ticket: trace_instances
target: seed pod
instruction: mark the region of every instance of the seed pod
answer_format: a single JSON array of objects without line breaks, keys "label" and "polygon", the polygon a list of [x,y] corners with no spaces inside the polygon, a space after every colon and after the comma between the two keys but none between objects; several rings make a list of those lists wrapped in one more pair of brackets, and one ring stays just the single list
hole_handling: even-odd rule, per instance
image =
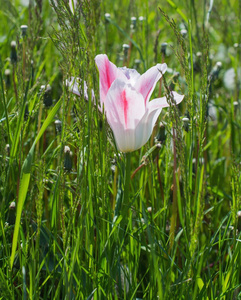
[{"label": "seed pod", "polygon": [[53,101],[52,96],[52,90],[50,85],[44,86],[46,85],[42,85],[41,87],[41,91],[45,90],[44,91],[43,102],[44,104],[47,108],[51,106],[52,106]]},{"label": "seed pod", "polygon": [[56,134],[60,134],[62,129],[62,122],[59,120],[57,120],[53,123],[55,123]]},{"label": "seed pod", "polygon": [[136,19],[137,21],[136,17],[131,17],[131,24],[130,28],[133,30],[137,29],[136,28]]},{"label": "seed pod", "polygon": [[67,146],[65,146],[64,149],[64,169],[67,171],[71,171],[72,167],[72,158],[71,160],[72,152],[69,150],[71,149]]},{"label": "seed pod", "polygon": [[128,44],[123,44],[122,48],[123,47],[124,56],[126,59],[128,55],[128,51],[130,47]]},{"label": "seed pod", "polygon": [[181,34],[184,39],[187,35],[187,30],[185,29],[181,29],[180,34],[181,32]]},{"label": "seed pod", "polygon": [[190,131],[189,130],[189,121],[190,121],[188,117],[185,117],[182,119],[183,123],[183,127],[186,132]]},{"label": "seed pod", "polygon": [[11,85],[11,80],[10,76],[11,72],[10,69],[6,69],[4,73],[5,75],[5,83],[7,88],[9,88]]},{"label": "seed pod", "polygon": [[13,41],[11,43],[11,51],[10,55],[11,63],[13,64],[17,63],[17,56],[16,43],[17,42]]},{"label": "seed pod", "polygon": [[23,38],[26,37],[27,33],[28,26],[26,25],[21,25],[21,28],[20,26]]},{"label": "seed pod", "polygon": [[10,225],[14,225],[15,221],[16,205],[14,201],[12,202],[11,203],[9,207],[9,212],[7,221],[9,224]]},{"label": "seed pod", "polygon": [[109,13],[105,13],[105,21],[107,25],[111,19],[111,15]]},{"label": "seed pod", "polygon": [[166,43],[162,43],[161,46],[161,52],[165,57],[166,55],[166,49],[168,44]]}]

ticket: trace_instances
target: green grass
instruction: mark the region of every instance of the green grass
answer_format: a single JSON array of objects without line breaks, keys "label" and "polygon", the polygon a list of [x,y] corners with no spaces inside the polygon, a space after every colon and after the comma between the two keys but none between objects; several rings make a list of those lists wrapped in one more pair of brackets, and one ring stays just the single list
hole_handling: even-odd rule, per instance
[{"label": "green grass", "polygon": [[[240,101],[241,5],[238,1],[188,1],[134,1],[124,0],[82,1],[72,14],[67,1],[62,0],[52,9],[48,1],[32,1],[26,5],[20,1],[0,0],[0,7],[0,246],[0,299],[215,299],[241,299],[241,216],[241,105]],[[152,98],[157,98],[160,88],[163,95],[171,88],[186,96],[179,106],[163,109],[149,142],[139,150],[127,155],[117,152],[111,130],[105,118],[98,110],[99,92],[99,76],[93,59],[99,53],[106,53],[111,61],[120,66],[126,65],[142,73],[157,63],[165,61],[170,69],[153,93]],[[79,97],[71,93],[63,82],[71,76],[79,77],[88,84],[88,101],[83,94]],[[10,61],[13,55],[10,43],[16,40],[17,62]],[[27,36],[23,37],[19,27],[28,24]],[[125,57],[122,47],[124,43],[132,46]],[[132,16],[137,18],[136,26],[130,30]],[[51,94],[47,95],[43,86],[51,85]],[[161,147],[156,145],[155,137],[159,133]],[[164,42],[169,43],[165,52],[160,50]],[[232,68],[236,78],[225,73]],[[54,123],[61,120],[61,131]],[[184,36],[180,34],[182,28],[188,30]],[[183,120],[184,116],[190,119],[186,124]],[[107,19],[104,13],[110,13],[111,18]],[[6,75],[6,69],[10,69],[10,76]],[[158,128],[161,121],[165,127]],[[95,97],[92,101],[92,89]]]}]

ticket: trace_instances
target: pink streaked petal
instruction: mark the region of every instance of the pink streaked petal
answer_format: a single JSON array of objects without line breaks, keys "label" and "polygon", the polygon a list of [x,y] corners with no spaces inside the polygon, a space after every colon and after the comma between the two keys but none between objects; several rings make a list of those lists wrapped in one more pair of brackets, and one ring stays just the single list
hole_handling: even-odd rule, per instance
[{"label": "pink streaked petal", "polygon": [[164,62],[164,64],[158,64],[155,66],[146,71],[146,72],[139,77],[135,85],[135,89],[142,94],[145,100],[145,105],[149,100],[151,95],[155,87],[157,82],[167,70],[167,66]]},{"label": "pink streaked petal", "polygon": [[141,94],[136,92],[136,90],[129,84],[117,78],[113,83],[107,94],[105,102],[105,109],[107,120],[111,127],[113,123],[120,123],[124,129],[134,129],[137,125],[139,121],[143,116],[145,112],[144,100]]},{"label": "pink streaked petal", "polygon": [[117,78],[121,79],[125,79],[125,75],[111,62],[109,60],[106,54],[100,54],[95,57],[95,61],[98,69],[99,70],[100,90],[100,98],[101,106],[102,106],[105,100],[108,91],[115,79]]}]

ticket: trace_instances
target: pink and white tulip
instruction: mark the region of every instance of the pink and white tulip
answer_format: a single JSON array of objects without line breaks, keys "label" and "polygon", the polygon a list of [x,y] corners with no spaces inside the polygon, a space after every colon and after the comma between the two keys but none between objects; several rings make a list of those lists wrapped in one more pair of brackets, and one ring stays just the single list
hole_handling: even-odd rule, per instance
[{"label": "pink and white tulip", "polygon": [[[101,54],[96,56],[95,61],[99,71],[100,99],[101,110],[104,108],[107,120],[113,132],[118,149],[123,152],[131,152],[137,150],[147,142],[150,137],[157,119],[160,114],[163,107],[169,107],[166,97],[159,98],[149,101],[156,84],[161,77],[167,71],[167,64],[158,64],[151,68],[141,75],[135,69],[119,68],[110,62],[106,54]],[[172,99],[174,99],[176,104],[180,103],[184,96],[172,91]]]}]

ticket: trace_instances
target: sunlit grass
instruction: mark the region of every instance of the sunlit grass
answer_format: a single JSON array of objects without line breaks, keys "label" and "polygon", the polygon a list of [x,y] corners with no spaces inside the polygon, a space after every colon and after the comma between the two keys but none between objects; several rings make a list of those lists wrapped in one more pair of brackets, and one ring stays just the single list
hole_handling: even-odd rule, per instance
[{"label": "sunlit grass", "polygon": [[[5,0],[1,6],[0,43],[0,213],[0,299],[93,299],[192,299],[239,299],[240,295],[241,173],[240,55],[241,51],[240,3],[231,0],[229,5],[220,0],[212,2],[179,1],[160,3],[156,1],[80,1],[73,14],[67,1],[58,1],[58,6],[39,0],[30,2]],[[99,79],[94,57],[103,52],[117,65],[137,69],[141,74],[157,63],[167,62],[169,69],[153,93],[153,99],[174,90],[186,96],[178,107],[164,108],[149,142],[130,156],[130,194],[124,197],[126,155],[117,151],[111,130],[104,116],[99,110]],[[72,76],[82,78],[80,90],[84,91],[84,80],[88,86],[87,95],[74,96],[64,82]],[[16,41],[17,61],[11,46],[11,41]],[[23,36],[20,25],[28,25],[27,34]],[[124,44],[130,45],[126,52],[122,49]],[[130,199],[120,205],[123,197]]]}]

